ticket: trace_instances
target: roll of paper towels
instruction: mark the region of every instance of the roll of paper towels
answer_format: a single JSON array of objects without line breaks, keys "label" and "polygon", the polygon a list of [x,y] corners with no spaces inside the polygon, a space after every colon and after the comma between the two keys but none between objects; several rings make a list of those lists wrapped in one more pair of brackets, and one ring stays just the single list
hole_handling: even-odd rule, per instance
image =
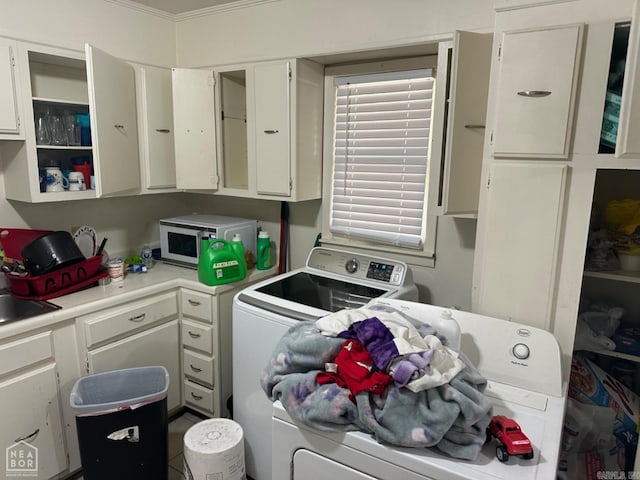
[{"label": "roll of paper towels", "polygon": [[243,432],[241,426],[232,420],[221,418],[215,418],[202,421],[192,426],[184,435],[184,476],[186,480],[207,480],[211,479],[238,480],[246,480],[244,453]]}]

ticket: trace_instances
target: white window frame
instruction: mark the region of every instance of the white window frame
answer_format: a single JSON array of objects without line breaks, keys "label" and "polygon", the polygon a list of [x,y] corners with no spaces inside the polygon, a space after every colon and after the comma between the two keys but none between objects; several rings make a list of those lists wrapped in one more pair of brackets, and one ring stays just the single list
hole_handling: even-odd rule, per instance
[{"label": "white window frame", "polygon": [[442,93],[436,82],[434,94],[432,115],[435,116],[431,133],[431,155],[427,165],[426,182],[429,192],[424,205],[425,216],[424,220],[425,236],[422,248],[416,249],[383,244],[332,233],[330,229],[334,162],[334,150],[335,88],[334,83],[336,77],[381,73],[432,68],[434,77],[437,77],[438,55],[430,55],[421,57],[326,67],[325,73],[324,139],[323,144],[323,198],[321,243],[339,247],[354,248],[378,255],[382,254],[387,257],[401,259],[411,264],[435,267],[435,255],[438,209],[433,207],[433,199],[437,192],[439,181],[433,180],[440,177],[442,124],[443,109],[438,106],[442,103],[435,97]]}]

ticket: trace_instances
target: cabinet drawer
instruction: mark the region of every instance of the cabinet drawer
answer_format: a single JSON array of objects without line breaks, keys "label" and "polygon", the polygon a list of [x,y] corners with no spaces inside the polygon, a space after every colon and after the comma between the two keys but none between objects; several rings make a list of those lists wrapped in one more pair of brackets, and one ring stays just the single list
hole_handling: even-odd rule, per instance
[{"label": "cabinet drawer", "polygon": [[208,323],[212,323],[212,296],[203,293],[186,290],[181,290],[181,308],[183,314],[204,321]]},{"label": "cabinet drawer", "polygon": [[203,383],[210,386],[214,386],[214,359],[186,349],[183,349],[183,370],[185,375],[200,383]]},{"label": "cabinet drawer", "polygon": [[212,332],[213,328],[211,326],[207,326],[183,319],[181,329],[183,345],[206,353],[210,355],[213,353],[213,344],[212,340],[213,336]]},{"label": "cabinet drawer", "polygon": [[50,358],[53,359],[52,335],[50,331],[43,333],[0,345],[0,376]]},{"label": "cabinet drawer", "polygon": [[196,384],[186,379],[184,380],[184,393],[185,403],[214,414],[213,401],[213,391],[205,387]]},{"label": "cabinet drawer", "polygon": [[154,323],[164,318],[170,318],[177,315],[177,297],[175,291],[147,298],[140,301],[132,302],[116,307],[104,310],[97,313],[79,317],[79,321],[85,323],[85,340],[88,348],[112,338],[120,336]]}]

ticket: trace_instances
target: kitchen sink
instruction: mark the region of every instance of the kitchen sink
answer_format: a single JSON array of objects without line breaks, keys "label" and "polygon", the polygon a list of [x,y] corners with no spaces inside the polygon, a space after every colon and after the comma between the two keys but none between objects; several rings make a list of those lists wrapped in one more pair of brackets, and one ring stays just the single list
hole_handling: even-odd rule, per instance
[{"label": "kitchen sink", "polygon": [[8,324],[12,322],[29,318],[59,309],[61,307],[45,301],[29,300],[15,298],[6,290],[0,290],[0,325]]}]

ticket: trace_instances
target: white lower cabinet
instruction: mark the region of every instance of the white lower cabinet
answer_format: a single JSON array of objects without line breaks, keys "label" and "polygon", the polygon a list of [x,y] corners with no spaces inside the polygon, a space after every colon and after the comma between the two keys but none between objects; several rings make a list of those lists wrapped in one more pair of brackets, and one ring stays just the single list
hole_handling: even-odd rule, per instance
[{"label": "white lower cabinet", "polygon": [[217,380],[220,375],[220,366],[216,358],[218,351],[218,336],[216,312],[218,303],[217,297],[190,290],[182,289],[180,295],[181,311],[182,365],[184,396],[185,405],[209,416],[221,416],[221,395]]},{"label": "white lower cabinet", "polygon": [[81,346],[85,357],[85,375],[120,369],[147,366],[163,366],[169,371],[170,379],[168,395],[168,410],[173,410],[181,406],[180,370],[178,312],[176,291],[170,291],[86,315],[77,319],[77,326],[81,331],[80,338],[84,340]]},{"label": "white lower cabinet", "polygon": [[178,352],[178,320],[173,320],[159,326],[149,329],[137,334],[88,352],[88,366],[91,374],[126,368],[161,365],[168,369],[170,379],[169,390],[167,395],[169,412],[180,406],[180,387],[179,382],[180,374]]},{"label": "white lower cabinet", "polygon": [[5,412],[0,430],[0,443],[6,450],[6,455],[0,455],[0,471],[8,476],[29,476],[46,479],[54,477],[67,469],[68,463],[65,447],[64,430],[61,409],[62,398],[59,393],[59,378],[54,353],[52,332],[50,331],[0,344],[0,402]]}]

